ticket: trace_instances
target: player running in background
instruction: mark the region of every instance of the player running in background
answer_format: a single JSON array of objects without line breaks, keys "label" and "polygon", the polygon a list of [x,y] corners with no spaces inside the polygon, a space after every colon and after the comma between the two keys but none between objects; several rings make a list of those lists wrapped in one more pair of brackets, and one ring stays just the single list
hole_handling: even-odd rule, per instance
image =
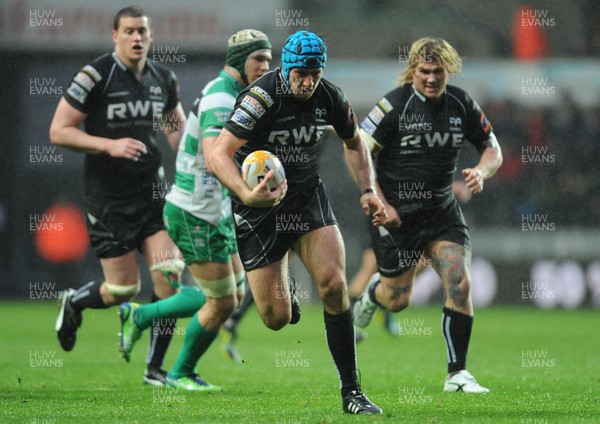
[{"label": "player running in background", "polygon": [[[209,162],[213,172],[231,191],[238,246],[260,316],[268,329],[279,330],[291,321],[291,308],[287,274],[288,268],[288,251],[293,248],[316,282],[323,305],[327,343],[340,377],[343,411],[350,413],[381,413],[381,409],[371,402],[360,389],[356,371],[356,354],[352,316],[349,306],[345,276],[344,245],[322,182],[318,176],[317,145],[327,125],[332,125],[344,143],[347,160],[363,193],[360,202],[365,213],[373,212],[373,223],[378,226],[384,223],[386,217],[383,207],[373,189],[374,179],[369,153],[358,131],[353,111],[343,92],[336,86],[321,77],[327,56],[325,45],[319,36],[307,31],[300,31],[288,37],[283,49],[281,67],[267,74],[243,91],[238,98],[233,113],[216,141]],[[254,150],[268,150],[281,158],[288,178],[273,191],[267,187],[274,173],[270,171],[263,181],[251,191],[239,174],[239,168],[245,157]],[[303,225],[303,230],[290,232],[277,229],[278,219],[292,218]]]},{"label": "player running in background", "polygon": [[156,304],[144,305],[125,303],[120,308],[122,327],[121,343],[125,359],[129,360],[134,343],[154,320],[194,315],[186,329],[183,345],[174,367],[168,372],[167,383],[172,386],[188,390],[203,391],[221,390],[218,386],[206,382],[195,373],[196,365],[218,334],[220,327],[231,314],[245,292],[245,273],[239,257],[233,224],[229,193],[212,174],[206,160],[242,89],[269,71],[269,63],[272,59],[271,44],[266,35],[258,30],[244,29],[229,37],[225,65],[217,77],[205,86],[188,117],[186,129],[177,155],[175,183],[168,195],[164,211],[164,219],[168,232],[181,251],[191,274],[202,292],[187,287],[177,295]]},{"label": "player running in background", "polygon": [[448,373],[443,390],[482,393],[490,391],[481,386],[465,368],[473,320],[473,308],[471,298],[471,251],[469,231],[456,198],[452,194],[452,183],[459,151],[467,139],[481,155],[477,166],[461,170],[466,184],[473,195],[483,191],[484,180],[492,177],[502,164],[502,154],[489,122],[477,103],[464,91],[448,84],[449,76],[462,71],[462,62],[456,50],[443,39],[426,37],[416,41],[411,47],[408,65],[400,79],[401,85],[381,98],[361,125],[363,134],[376,158],[377,185],[389,217],[386,227],[371,230],[371,235],[381,278],[371,282],[354,307],[355,322],[360,328],[368,325],[379,306],[398,313],[410,304],[412,286],[422,257],[428,260],[441,279],[446,295],[443,311],[442,329],[448,352]]},{"label": "player running in background", "polygon": [[[377,263],[373,249],[369,247],[363,250],[359,269],[348,284],[349,290],[349,295],[351,307],[353,307],[375,273],[377,273]],[[399,336],[399,328],[397,322],[393,319],[393,315],[389,310],[384,310],[384,320],[383,318],[384,327],[391,336]],[[355,328],[355,336],[357,343],[368,337],[367,332],[359,328]]]},{"label": "player running in background", "polygon": [[[369,247],[363,250],[360,267],[352,279],[349,284],[349,294],[352,307],[365,290],[371,279],[376,282],[380,277],[377,266],[377,261],[373,248]],[[394,336],[401,335],[402,330],[398,322],[394,319],[395,314],[388,309],[383,309],[384,316],[383,323],[385,328],[388,333]],[[470,200],[472,193],[463,181],[459,180],[455,180],[452,185],[452,192],[459,202],[463,204]],[[359,328],[355,328],[356,338],[357,342],[361,341],[368,337],[367,333]],[[428,264],[424,257],[416,270],[415,277],[423,271]]]},{"label": "player running in background", "polygon": [[[141,252],[149,266],[154,287],[152,301],[168,297],[176,291],[168,279],[177,280],[184,266],[177,248],[166,232],[162,219],[163,197],[159,191],[164,185],[164,171],[161,164],[161,153],[157,145],[155,127],[161,123],[171,148],[177,149],[185,123],[185,116],[179,101],[177,80],[172,71],[146,60],[152,39],[151,18],[141,8],[133,6],[120,10],[115,17],[112,34],[115,50],[98,58],[75,75],[57,107],[50,129],[50,142],[85,154],[84,184],[85,188],[84,202],[91,245],[100,260],[104,275],[102,280],[92,281],[76,290],[70,289],[63,293],[55,330],[63,350],[70,351],[74,347],[77,331],[82,322],[82,311],[88,308],[102,309],[127,301],[139,292],[141,282],[135,249]],[[151,384],[163,385],[166,373],[160,368],[172,334],[172,328],[157,328],[151,341],[144,381]],[[85,131],[78,129],[84,123]]]}]

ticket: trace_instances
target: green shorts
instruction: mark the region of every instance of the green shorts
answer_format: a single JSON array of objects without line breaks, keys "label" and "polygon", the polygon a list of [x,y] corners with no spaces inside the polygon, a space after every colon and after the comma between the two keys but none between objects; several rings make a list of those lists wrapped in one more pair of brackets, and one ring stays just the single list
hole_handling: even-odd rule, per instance
[{"label": "green shorts", "polygon": [[216,226],[198,218],[170,203],[166,202],[163,212],[164,223],[169,235],[180,250],[187,265],[197,262],[206,262],[229,263],[231,255],[238,252],[232,216],[221,220]]}]

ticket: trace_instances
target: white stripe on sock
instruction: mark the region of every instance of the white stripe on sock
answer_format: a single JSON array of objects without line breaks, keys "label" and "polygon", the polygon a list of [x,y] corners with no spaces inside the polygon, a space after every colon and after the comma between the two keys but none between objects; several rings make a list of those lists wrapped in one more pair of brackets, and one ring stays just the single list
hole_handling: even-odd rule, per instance
[{"label": "white stripe on sock", "polygon": [[453,363],[457,362],[456,354],[451,335],[450,328],[451,317],[444,314],[443,317],[443,334],[447,345],[448,361],[449,363]]},{"label": "white stripe on sock", "polygon": [[95,281],[91,281],[86,284],[78,289],[73,295],[73,296],[70,301],[77,301],[82,298],[85,297],[89,296],[90,292],[89,288],[95,284]]}]

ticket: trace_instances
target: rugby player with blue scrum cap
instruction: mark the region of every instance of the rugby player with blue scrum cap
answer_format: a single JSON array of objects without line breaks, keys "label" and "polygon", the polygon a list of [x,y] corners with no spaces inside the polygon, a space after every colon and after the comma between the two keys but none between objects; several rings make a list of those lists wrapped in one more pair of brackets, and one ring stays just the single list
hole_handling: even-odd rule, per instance
[{"label": "rugby player with blue scrum cap", "polygon": [[[322,77],[327,58],[327,49],[321,37],[302,29],[288,37],[282,51],[281,67],[265,75],[240,93],[233,111],[215,143],[209,161],[212,171],[231,192],[238,247],[259,313],[265,325],[274,330],[282,329],[291,319],[287,271],[289,249],[297,254],[315,281],[323,304],[327,343],[340,377],[343,410],[348,413],[363,414],[381,413],[381,409],[371,402],[362,392],[357,378],[356,355],[352,312],[349,307],[345,270],[345,252],[342,238],[323,183],[318,174],[318,145],[326,127],[331,125],[344,143],[346,159],[363,193],[360,199],[361,206],[366,214],[372,213],[373,225],[380,226],[386,221],[386,215],[374,189],[375,180],[369,152],[358,130],[353,110],[342,90]],[[237,170],[246,156],[255,150],[269,150],[281,159],[288,179],[271,192],[268,185],[274,174],[270,171],[260,184],[250,190]],[[293,231],[278,230],[277,221],[288,217],[302,223],[302,229]],[[293,146],[294,155],[284,154]]]}]

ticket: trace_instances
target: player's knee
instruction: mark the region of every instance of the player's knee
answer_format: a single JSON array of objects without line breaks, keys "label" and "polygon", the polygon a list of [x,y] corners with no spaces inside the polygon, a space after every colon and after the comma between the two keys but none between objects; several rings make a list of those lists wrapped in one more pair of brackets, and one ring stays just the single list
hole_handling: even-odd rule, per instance
[{"label": "player's knee", "polygon": [[263,317],[263,322],[267,328],[272,330],[277,331],[281,329],[287,325],[291,319],[291,314],[288,316],[277,316]]},{"label": "player's knee", "polygon": [[232,296],[234,295],[216,299],[208,297],[207,304],[210,309],[210,313],[221,323],[225,322],[231,315],[235,310],[238,304],[236,296]]},{"label": "player's knee", "polygon": [[117,303],[121,303],[129,300],[136,296],[140,292],[141,286],[141,280],[138,280],[136,284],[130,285],[117,284],[106,281],[103,284],[106,291],[115,301]]},{"label": "player's knee", "polygon": [[404,289],[403,293],[394,293],[394,295],[389,295],[387,299],[386,305],[385,305],[387,309],[393,312],[399,312],[409,307],[411,298],[411,293],[409,289]]},{"label": "player's knee", "polygon": [[280,330],[284,327],[290,322],[291,318],[291,306],[284,303],[278,305],[280,308],[277,308],[270,306],[265,309],[261,311],[261,318],[265,326],[270,329],[276,331]]},{"label": "player's knee", "polygon": [[320,293],[321,299],[325,302],[332,300],[343,299],[347,291],[346,284],[342,278],[338,276],[330,279],[323,284],[320,285]]},{"label": "player's knee", "polygon": [[461,293],[465,295],[465,296],[469,294],[471,289],[471,281],[469,277],[464,277],[460,279],[456,285]]},{"label": "player's knee", "polygon": [[457,305],[461,305],[465,303],[470,296],[471,284],[471,278],[464,276],[462,278],[458,278],[449,285],[448,293],[448,297],[452,299]]},{"label": "player's knee", "polygon": [[205,295],[207,299],[207,306],[212,316],[221,323],[225,322],[234,311],[237,306],[236,287],[236,282],[233,273],[221,279],[215,280],[209,280],[200,278],[193,276],[194,279]]},{"label": "player's knee", "polygon": [[410,300],[411,302],[410,296],[403,296],[397,299],[393,299],[388,301],[387,309],[394,313],[399,312],[405,309],[410,305]]}]

